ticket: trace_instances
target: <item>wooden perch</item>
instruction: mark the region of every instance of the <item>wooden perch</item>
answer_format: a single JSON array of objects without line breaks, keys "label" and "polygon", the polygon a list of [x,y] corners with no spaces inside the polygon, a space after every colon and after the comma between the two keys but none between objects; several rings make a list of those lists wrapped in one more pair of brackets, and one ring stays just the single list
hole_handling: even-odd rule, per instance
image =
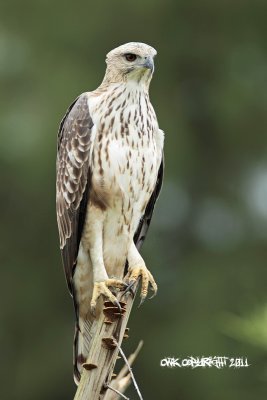
[{"label": "wooden perch", "polygon": [[[117,377],[113,379],[104,397],[104,400],[118,400],[120,399],[120,395],[124,393],[130,384],[131,382],[131,374],[130,374],[128,365],[130,366],[132,365],[141,349],[143,345],[143,341],[140,341],[134,353],[131,354],[128,359],[128,364],[123,366]],[[117,390],[120,394],[116,393]]]},{"label": "wooden perch", "polygon": [[131,381],[127,376],[121,377],[117,380],[112,380],[113,376],[113,372],[123,338],[128,336],[128,332],[126,328],[134,300],[138,284],[133,287],[133,295],[128,292],[126,296],[123,292],[118,294],[118,300],[121,306],[121,313],[118,307],[107,301],[104,303],[104,307],[98,319],[94,321],[95,326],[93,328],[94,334],[92,338],[88,357],[86,363],[83,364],[84,367],[81,378],[74,400],[99,400],[119,399],[118,395],[112,398],[107,385],[113,386],[113,383],[118,385],[119,381],[123,382],[124,391]]}]

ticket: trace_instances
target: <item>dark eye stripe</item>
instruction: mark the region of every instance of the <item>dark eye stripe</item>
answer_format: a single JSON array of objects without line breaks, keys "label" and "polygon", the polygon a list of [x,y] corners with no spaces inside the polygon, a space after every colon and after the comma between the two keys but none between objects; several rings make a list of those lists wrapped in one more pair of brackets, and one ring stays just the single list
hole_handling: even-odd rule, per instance
[{"label": "dark eye stripe", "polygon": [[128,53],[124,55],[127,61],[132,62],[136,60],[137,56],[135,54],[131,53]]}]

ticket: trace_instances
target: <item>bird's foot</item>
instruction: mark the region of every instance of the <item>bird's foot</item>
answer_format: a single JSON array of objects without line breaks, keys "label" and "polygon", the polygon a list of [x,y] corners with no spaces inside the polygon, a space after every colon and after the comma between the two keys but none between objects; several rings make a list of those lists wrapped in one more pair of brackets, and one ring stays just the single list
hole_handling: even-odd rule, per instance
[{"label": "bird's foot", "polygon": [[141,278],[141,295],[140,293],[141,300],[139,306],[142,305],[146,298],[147,297],[149,285],[150,285],[152,290],[154,292],[150,298],[154,297],[156,295],[157,291],[157,285],[152,275],[145,265],[146,264],[142,263],[136,265],[132,267],[129,267],[127,280],[128,286],[127,290],[126,291],[130,290],[135,283],[136,283],[139,278]]},{"label": "bird's foot", "polygon": [[106,279],[108,280],[97,282],[95,282],[94,285],[91,303],[91,312],[95,315],[97,301],[98,299],[101,295],[108,299],[108,300],[118,307],[118,308],[121,313],[121,307],[115,295],[111,292],[110,287],[115,289],[124,290],[127,288],[127,284],[122,281],[123,280],[113,279]]}]

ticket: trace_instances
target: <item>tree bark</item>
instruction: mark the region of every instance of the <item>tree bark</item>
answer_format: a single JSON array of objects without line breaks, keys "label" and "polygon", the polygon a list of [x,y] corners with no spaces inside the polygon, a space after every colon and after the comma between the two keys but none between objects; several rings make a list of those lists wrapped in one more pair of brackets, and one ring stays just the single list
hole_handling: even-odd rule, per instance
[{"label": "tree bark", "polygon": [[118,355],[119,349],[117,343],[120,347],[124,337],[128,337],[128,331],[126,328],[134,300],[138,284],[133,287],[133,294],[127,293],[127,295],[120,293],[117,296],[121,306],[121,313],[118,307],[109,302],[104,302],[103,310],[98,318],[94,323],[94,335],[91,340],[91,344],[88,357],[86,363],[82,366],[84,367],[74,400],[105,400],[110,398],[107,394],[107,385],[111,385],[113,372]]}]

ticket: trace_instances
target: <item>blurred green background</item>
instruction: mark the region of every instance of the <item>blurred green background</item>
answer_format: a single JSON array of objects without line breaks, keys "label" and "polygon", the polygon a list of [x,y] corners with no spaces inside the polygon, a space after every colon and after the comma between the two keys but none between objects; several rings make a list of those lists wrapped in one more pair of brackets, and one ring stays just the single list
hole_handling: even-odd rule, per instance
[{"label": "blurred green background", "polygon": [[[239,0],[207,1],[177,0],[93,1],[9,0],[0,3],[0,69],[1,101],[0,113],[1,229],[0,235],[1,257],[1,377],[0,398],[10,400],[72,400],[75,389],[72,378],[72,345],[74,314],[71,300],[67,291],[60,258],[55,213],[55,163],[57,130],[59,122],[69,104],[82,92],[95,89],[103,79],[105,54],[114,47],[129,41],[144,41],[157,49],[156,69],[151,88],[151,96],[161,127],[166,133],[165,151],[166,157],[165,183],[143,251],[144,257],[159,285],[158,296],[138,309],[136,304],[130,320],[131,335],[124,347],[127,354],[134,350],[140,338],[144,338],[145,345],[133,369],[145,399],[210,400],[263,400],[267,392],[267,160],[267,2]],[[247,357],[251,367],[240,369],[165,369],[160,367],[160,360],[167,356],[184,357],[218,355]],[[131,388],[127,393],[132,400],[138,397]]]}]

